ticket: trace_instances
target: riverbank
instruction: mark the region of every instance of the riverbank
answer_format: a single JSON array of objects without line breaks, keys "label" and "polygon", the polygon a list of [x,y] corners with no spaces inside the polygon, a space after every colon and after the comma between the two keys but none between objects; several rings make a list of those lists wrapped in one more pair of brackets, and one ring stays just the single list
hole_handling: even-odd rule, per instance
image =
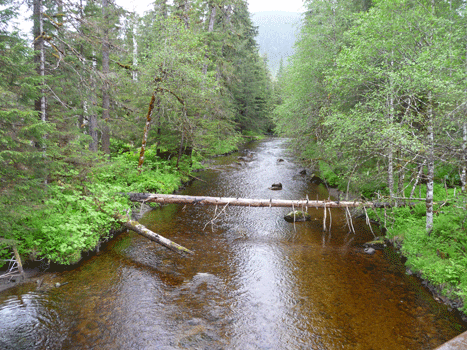
[{"label": "riverbank", "polygon": [[[113,217],[113,212],[127,213],[131,210],[133,219],[138,220],[153,207],[132,203],[116,193],[123,192],[136,192],[175,193],[183,189],[197,178],[191,174],[204,169],[204,160],[222,156],[236,152],[240,146],[263,138],[259,135],[243,135],[240,145],[218,148],[222,153],[216,153],[205,159],[198,155],[182,156],[178,165],[175,164],[176,158],[164,160],[157,156],[157,151],[151,147],[146,150],[145,161],[139,173],[137,166],[139,158],[138,150],[131,150],[112,156],[111,160],[90,165],[85,174],[71,172],[72,176],[57,179],[48,184],[47,200],[35,207],[34,211],[30,211],[26,221],[33,222],[33,234],[16,235],[12,237],[17,243],[24,264],[24,279],[17,276],[13,278],[0,278],[0,292],[20,284],[33,282],[52,264],[58,271],[61,265],[65,268],[78,265],[80,261],[98,252],[100,247],[122,231]],[[0,258],[10,259],[7,245],[3,251],[0,239]],[[49,233],[53,235],[53,239],[44,239]],[[0,274],[6,272],[6,265],[0,270]],[[39,259],[48,263],[34,263]],[[46,222],[39,218],[49,216]],[[19,227],[25,223],[18,220]]]},{"label": "riverbank", "polygon": [[[435,197],[434,202],[439,204],[435,205],[435,214],[433,231],[427,235],[425,225],[426,207],[424,202],[409,206],[404,206],[382,209],[374,209],[368,212],[369,216],[374,222],[378,222],[388,242],[396,248],[407,270],[407,275],[414,275],[421,279],[423,284],[432,294],[435,300],[446,305],[459,312],[462,318],[467,322],[467,272],[466,268],[467,262],[466,248],[467,244],[467,233],[462,221],[465,216],[465,196],[459,188],[447,188],[445,184],[437,183],[434,190]],[[334,190],[336,198],[344,198],[347,194],[337,188],[348,186],[348,181],[339,178],[326,164],[322,172],[318,167],[312,170],[326,181],[330,181]],[[419,196],[423,198],[426,193],[426,189],[420,186]],[[374,192],[381,192],[381,188],[375,188]]]}]

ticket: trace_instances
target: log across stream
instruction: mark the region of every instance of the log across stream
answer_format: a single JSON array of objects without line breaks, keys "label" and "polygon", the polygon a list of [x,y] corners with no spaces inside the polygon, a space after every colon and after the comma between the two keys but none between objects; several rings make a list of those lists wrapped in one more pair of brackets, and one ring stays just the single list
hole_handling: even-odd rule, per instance
[{"label": "log across stream", "polygon": [[202,205],[231,206],[254,207],[273,207],[318,208],[334,208],[361,207],[380,208],[393,206],[387,202],[372,202],[350,201],[328,200],[316,200],[304,199],[296,200],[274,199],[229,198],[217,197],[161,194],[143,193],[127,193],[131,201],[146,203],[158,203],[167,204],[174,203],[179,204]]},{"label": "log across stream", "polygon": [[[290,207],[255,208],[228,206],[217,220],[211,220],[222,211],[221,205],[206,205],[168,204],[147,212],[138,222],[150,230],[196,253],[180,255],[136,233],[124,232],[102,247],[100,253],[67,270],[47,272],[40,286],[34,283],[0,293],[0,350],[117,349],[168,350],[191,349],[228,349],[281,350],[286,349],[345,350],[431,350],[466,330],[467,326],[454,312],[436,301],[418,278],[407,274],[399,256],[390,246],[371,255],[365,254],[363,244],[374,237],[364,220],[354,219],[355,235],[346,226],[345,210],[333,207],[327,210],[328,230],[323,231],[324,209],[310,207],[311,221],[292,224],[284,221],[284,215],[290,211]],[[288,153],[286,140],[269,139],[247,145],[250,160],[241,165],[235,163],[242,153],[214,159],[209,169],[196,175],[204,181],[195,181],[179,195],[230,198],[271,198],[275,200],[296,200],[308,197],[328,202],[329,194],[326,187],[311,183]],[[271,191],[268,187],[277,182],[283,183],[282,191]],[[333,225],[329,231],[330,212]]]}]

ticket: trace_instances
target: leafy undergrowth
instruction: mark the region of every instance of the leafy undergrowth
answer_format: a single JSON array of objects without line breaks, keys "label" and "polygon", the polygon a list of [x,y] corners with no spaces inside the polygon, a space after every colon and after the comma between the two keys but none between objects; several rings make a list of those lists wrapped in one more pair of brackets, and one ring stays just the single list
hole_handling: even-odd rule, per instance
[{"label": "leafy undergrowth", "polygon": [[0,197],[1,221],[4,231],[2,236],[8,240],[0,240],[0,259],[7,259],[11,254],[7,246],[14,242],[18,247],[21,255],[29,260],[42,259],[49,262],[64,264],[73,264],[80,260],[82,253],[94,249],[101,242],[107,239],[111,229],[119,226],[113,217],[115,213],[125,214],[131,209],[132,203],[120,193],[135,192],[173,193],[182,183],[189,180],[188,174],[194,169],[201,168],[199,157],[183,156],[177,169],[176,159],[164,160],[156,156],[155,151],[148,149],[141,174],[137,169],[139,155],[135,150],[114,156],[110,162],[96,159],[80,169],[69,165],[57,170],[51,175],[47,185],[31,181],[25,181],[24,187],[10,190],[9,195]]}]

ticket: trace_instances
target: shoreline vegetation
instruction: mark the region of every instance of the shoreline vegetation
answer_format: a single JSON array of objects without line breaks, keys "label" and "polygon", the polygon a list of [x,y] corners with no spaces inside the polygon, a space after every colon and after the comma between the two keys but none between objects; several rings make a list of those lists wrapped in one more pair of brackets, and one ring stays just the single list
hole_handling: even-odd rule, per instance
[{"label": "shoreline vegetation", "polygon": [[[372,208],[368,210],[368,215],[372,222],[378,223],[385,240],[395,248],[404,264],[408,275],[414,275],[421,279],[424,286],[430,290],[436,300],[447,305],[452,309],[459,311],[463,319],[467,322],[467,287],[466,282],[467,274],[466,270],[467,266],[466,252],[467,242],[465,222],[467,218],[465,211],[466,195],[459,186],[448,187],[443,179],[438,177],[434,185],[435,223],[431,233],[427,234],[425,225],[426,215],[426,205],[422,197],[426,195],[426,184],[421,184],[417,189],[419,196],[418,200],[410,199],[408,191],[405,199],[393,200],[394,206],[387,208]],[[349,190],[348,179],[338,176],[327,163],[319,162],[313,169],[326,184],[329,189],[333,189],[339,198],[345,198]],[[379,187],[374,189],[376,195],[372,197],[359,196],[366,200],[376,199],[382,200],[384,191]],[[383,201],[390,202],[387,193]],[[359,216],[358,209],[353,215]],[[352,198],[360,197],[352,194]],[[398,200],[399,206],[395,205]]]},{"label": "shoreline vegetation", "polygon": [[[162,159],[154,148],[149,147],[146,151],[144,164],[141,173],[137,168],[139,155],[136,148],[113,155],[110,160],[102,159],[84,173],[71,172],[69,176],[47,186],[47,199],[39,204],[27,203],[35,209],[26,213],[16,224],[18,239],[0,240],[0,274],[0,292],[22,282],[31,282],[42,270],[46,270],[52,265],[57,268],[76,265],[84,258],[99,252],[100,247],[118,234],[126,230],[115,218],[115,212],[129,217],[140,211],[140,204],[133,203],[126,197],[119,194],[125,192],[151,192],[163,194],[170,194],[179,190],[195,179],[194,173],[204,168],[203,161],[209,158],[199,155],[183,155],[176,167],[177,158]],[[222,146],[210,156],[214,157],[230,154],[237,151],[240,144],[264,138],[261,134],[248,133],[237,145]],[[25,275],[20,276],[12,250],[13,245],[20,253]],[[11,280],[6,274],[11,267],[13,271]],[[27,238],[21,228],[27,230],[31,237]],[[158,205],[153,202],[147,209]]]}]

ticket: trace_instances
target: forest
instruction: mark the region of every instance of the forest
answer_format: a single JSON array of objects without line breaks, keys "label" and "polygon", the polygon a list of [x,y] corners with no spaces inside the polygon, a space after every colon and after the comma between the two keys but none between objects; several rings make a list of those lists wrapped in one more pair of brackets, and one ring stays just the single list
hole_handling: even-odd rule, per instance
[{"label": "forest", "polygon": [[465,1],[445,0],[351,0],[329,1],[306,1],[307,8],[295,52],[287,67],[280,70],[277,83],[280,100],[273,112],[276,131],[292,138],[301,157],[319,168],[321,174],[331,185],[339,187],[345,194],[354,193],[367,200],[377,198],[394,204],[395,208],[373,211],[370,215],[381,224],[387,236],[404,253],[408,270],[431,282],[443,296],[457,301],[452,305],[462,307],[467,296],[466,176],[467,172],[467,14]]},{"label": "forest", "polygon": [[339,188],[343,194],[392,203],[391,208],[376,209],[368,213],[406,258],[407,269],[434,284],[439,292],[465,311],[467,295],[466,211],[467,159],[467,40],[466,2],[462,0],[307,0],[293,56],[279,68],[276,79],[269,73],[267,58],[260,56],[255,38],[259,30],[253,25],[246,0],[158,0],[142,15],[125,10],[111,0],[31,0],[32,33],[25,33],[11,24],[21,15],[22,0],[0,0],[0,8],[0,220],[0,257],[8,259],[14,246],[25,260],[64,264],[77,263],[85,252],[94,250],[119,226],[115,214],[127,215],[133,205],[118,193],[137,192],[171,193],[193,177],[193,171],[203,168],[202,159],[236,150],[239,144],[256,136],[270,133],[291,138],[296,155],[332,186]]},{"label": "forest", "polygon": [[159,0],[142,16],[124,10],[111,1],[34,1],[30,4],[32,11],[33,33],[24,33],[11,25],[20,14],[21,1],[3,0],[0,14],[0,80],[2,97],[0,111],[0,217],[2,227],[1,254],[8,257],[11,246],[17,246],[20,254],[28,259],[70,264],[79,260],[82,253],[96,248],[109,234],[111,228],[118,226],[113,217],[115,213],[126,213],[132,206],[119,192],[148,192],[171,193],[190,178],[191,171],[200,168],[203,157],[230,152],[245,138],[271,131],[272,83],[264,59],[259,56],[255,37],[257,30],[252,24],[246,2],[239,0],[190,1],[186,0],[170,2]]}]

